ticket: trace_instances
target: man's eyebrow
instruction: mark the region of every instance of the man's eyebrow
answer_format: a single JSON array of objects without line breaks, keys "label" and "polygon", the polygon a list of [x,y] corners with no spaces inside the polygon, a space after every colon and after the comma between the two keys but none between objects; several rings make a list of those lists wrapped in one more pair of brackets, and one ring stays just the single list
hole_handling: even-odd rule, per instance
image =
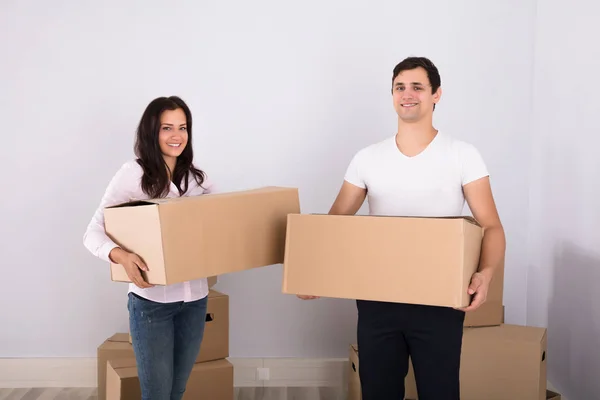
[{"label": "man's eyebrow", "polygon": [[[423,83],[419,82],[412,82],[411,84],[413,85],[424,86]],[[400,86],[405,84],[402,82],[398,82],[394,84],[396,85],[394,86]]]}]

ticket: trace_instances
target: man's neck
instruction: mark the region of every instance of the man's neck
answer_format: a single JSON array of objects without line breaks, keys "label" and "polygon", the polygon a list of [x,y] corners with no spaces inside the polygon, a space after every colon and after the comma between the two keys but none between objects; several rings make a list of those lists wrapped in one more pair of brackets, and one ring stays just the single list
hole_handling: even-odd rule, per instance
[{"label": "man's neck", "polygon": [[406,123],[400,120],[399,119],[398,130],[396,137],[396,142],[397,146],[401,152],[410,157],[414,156],[422,152],[431,142],[434,139],[438,132],[433,126],[431,120],[425,120],[413,123]]}]

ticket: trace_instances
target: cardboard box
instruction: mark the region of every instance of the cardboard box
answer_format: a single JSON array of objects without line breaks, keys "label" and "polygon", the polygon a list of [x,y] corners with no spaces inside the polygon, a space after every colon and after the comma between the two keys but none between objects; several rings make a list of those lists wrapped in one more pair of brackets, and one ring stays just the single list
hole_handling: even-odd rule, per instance
[{"label": "cardboard box", "polygon": [[[207,309],[207,317],[202,345],[198,356],[195,362],[199,363],[226,358],[229,356],[229,296],[211,289],[209,295]],[[97,356],[98,394],[98,400],[106,400],[106,394],[105,389],[106,381],[106,365],[109,360],[134,357],[134,352],[130,341],[130,337],[128,333],[117,333],[108,339],[98,347]]]},{"label": "cardboard box", "polygon": [[[234,393],[233,378],[233,365],[226,360],[219,360],[195,364],[189,378],[183,398],[191,400],[202,399],[233,399]],[[107,365],[107,375],[106,386],[107,400],[141,400],[141,393],[135,359],[131,358],[110,360]]]},{"label": "cardboard box", "polygon": [[117,333],[108,339],[97,348],[97,372],[98,394],[98,400],[106,400],[106,378],[107,364],[109,359],[129,358],[134,357],[133,349],[128,340],[128,333]]},{"label": "cardboard box", "polygon": [[[464,329],[460,376],[461,382],[461,400],[504,400],[508,399],[531,400],[546,400],[554,397],[547,397],[546,378],[546,360],[547,340],[545,328],[529,327],[504,324],[500,326],[471,328]],[[356,381],[357,375],[352,374],[354,369],[358,370],[358,346],[351,345],[349,393],[360,393],[360,381]],[[405,395],[407,399],[418,399],[412,363],[409,363],[409,371],[405,381]],[[350,400],[361,399],[355,395]]]},{"label": "cardboard box", "polygon": [[530,327],[504,324],[496,327],[470,328],[464,330],[461,364],[461,397],[465,400],[478,400],[484,398],[490,400],[519,399],[546,400],[547,337],[545,328]]},{"label": "cardboard box", "polygon": [[[546,356],[547,346],[546,328],[541,328],[504,324],[499,326],[489,327],[468,328],[464,330],[462,355],[461,360],[461,400],[478,400],[482,399],[491,400],[519,399],[528,400],[546,400],[547,366]],[[415,387],[414,374],[410,374],[407,378],[407,386]]]},{"label": "cardboard box", "polygon": [[381,216],[289,214],[287,226],[283,284],[283,293],[313,295],[327,297],[372,300],[454,307],[463,307],[469,305],[471,296],[466,293],[471,277],[478,268],[483,230],[474,219],[467,217],[429,218]]},{"label": "cardboard box", "polygon": [[[189,197],[135,201],[109,207],[104,210],[106,233],[120,246],[139,255],[151,270],[143,273],[144,278],[152,284],[165,285],[276,264],[283,263],[287,214],[300,212],[298,190],[294,188],[267,187],[251,190]],[[111,277],[113,281],[130,282],[122,266],[111,263]]]},{"label": "cardboard box", "polygon": [[203,340],[201,345],[200,352],[196,361],[201,362],[220,359],[229,357],[229,296],[215,290],[210,290],[207,308],[207,313]]},{"label": "cardboard box", "polygon": [[362,400],[361,388],[359,372],[358,346],[354,344],[350,346],[349,357],[348,384],[348,393],[347,400]]}]

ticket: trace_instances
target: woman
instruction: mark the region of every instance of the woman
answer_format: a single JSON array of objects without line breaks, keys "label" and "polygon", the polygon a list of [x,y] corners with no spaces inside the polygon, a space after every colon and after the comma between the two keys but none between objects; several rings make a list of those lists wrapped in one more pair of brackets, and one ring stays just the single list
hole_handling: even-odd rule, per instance
[{"label": "woman", "polygon": [[142,116],[137,132],[135,147],[136,159],[126,162],[111,180],[98,207],[84,235],[84,244],[91,253],[105,261],[111,261],[123,266],[132,282],[129,286],[128,303],[130,329],[143,400],[173,400],[182,398],[192,368],[198,354],[203,336],[209,288],[207,278],[165,286],[154,286],[145,281],[140,270],[149,271],[140,257],[121,248],[105,234],[103,211],[105,207],[133,200],[170,197],[203,195],[212,191],[212,184],[207,180],[204,172],[196,168],[193,163],[192,134],[192,117],[189,108],[179,97],[158,97],[148,105]]}]

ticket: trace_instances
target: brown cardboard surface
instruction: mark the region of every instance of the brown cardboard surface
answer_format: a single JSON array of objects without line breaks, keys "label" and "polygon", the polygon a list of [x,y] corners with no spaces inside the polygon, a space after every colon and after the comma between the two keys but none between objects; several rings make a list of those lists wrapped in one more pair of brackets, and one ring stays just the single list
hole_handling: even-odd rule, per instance
[{"label": "brown cardboard surface", "polygon": [[504,309],[502,303],[488,299],[485,303],[480,306],[477,310],[466,312],[464,324],[465,327],[474,327],[497,326],[503,324],[503,317]]},{"label": "brown cardboard surface", "polygon": [[546,400],[546,360],[547,340],[545,328],[530,327],[504,324],[496,327],[470,328],[464,330],[461,366],[461,397],[465,400],[472,400],[485,398],[490,400],[519,399]]},{"label": "brown cardboard surface", "polygon": [[[136,201],[109,207],[104,210],[106,233],[120,246],[139,255],[146,263],[150,271],[143,273],[145,279],[152,284],[164,285],[282,263],[284,254],[287,214],[300,212],[298,190],[294,188],[267,187],[251,190],[179,198]],[[130,282],[122,266],[111,263],[111,277],[113,281]]]},{"label": "brown cardboard surface", "polygon": [[216,276],[211,276],[207,278],[208,286],[210,288],[212,288],[218,281],[218,277]]},{"label": "brown cardboard surface", "polygon": [[[509,399],[530,400],[542,400],[553,399],[558,395],[546,390],[546,358],[547,340],[545,328],[529,327],[503,324],[499,326],[470,328],[464,330],[460,377],[461,381],[461,400],[505,400]],[[353,393],[360,392],[360,381],[353,380],[359,376],[353,374],[353,369],[358,370],[358,347],[352,344],[351,349],[349,385],[354,385]],[[406,398],[418,400],[414,371],[411,366],[405,380]],[[350,400],[357,400],[361,397],[351,397]]]},{"label": "brown cardboard surface", "polygon": [[128,341],[128,333],[117,333],[109,338],[97,348],[97,371],[98,393],[98,400],[106,400],[106,379],[107,363],[109,359],[113,359],[133,357],[134,355],[132,346]]},{"label": "brown cardboard surface", "polygon": [[226,358],[229,356],[229,296],[220,292],[211,289],[207,306],[207,314],[203,339],[198,357],[196,361],[201,362]]},{"label": "brown cardboard surface", "polygon": [[[461,382],[461,400],[504,400],[508,399],[531,400],[546,400],[546,356],[547,344],[546,329],[542,328],[503,324],[499,326],[470,328],[465,328],[463,337],[460,378]],[[415,386],[414,373],[407,376],[407,385]]]},{"label": "brown cardboard surface", "polygon": [[362,400],[361,387],[359,373],[358,346],[356,345],[351,345],[349,353],[349,360],[348,383],[348,395],[347,400]]},{"label": "brown cardboard surface", "polygon": [[[233,365],[226,360],[219,360],[195,364],[189,378],[183,399],[195,400],[198,399],[233,399],[234,394],[233,377]],[[107,377],[106,386],[107,400],[132,400],[141,399],[141,394],[135,359],[131,358],[110,360],[107,365]]]},{"label": "brown cardboard surface", "polygon": [[455,307],[465,307],[471,302],[467,291],[471,276],[478,268],[483,229],[470,217],[442,218],[422,218],[346,215],[289,214],[288,218],[282,291],[286,293],[338,298],[360,299]]},{"label": "brown cardboard surface", "polygon": [[[229,296],[212,289],[209,293],[207,308],[207,319],[201,349],[196,361],[198,363],[227,358],[229,355]],[[108,360],[134,357],[133,348],[130,341],[130,335],[127,333],[117,333],[108,339],[98,347],[97,354],[98,396],[98,400],[106,400],[105,386],[106,380],[106,365]]]},{"label": "brown cardboard surface", "polygon": [[501,325],[504,321],[503,293],[504,289],[504,264],[495,272],[489,287],[486,302],[475,311],[466,312],[464,326],[467,327],[490,326],[496,326]]}]

